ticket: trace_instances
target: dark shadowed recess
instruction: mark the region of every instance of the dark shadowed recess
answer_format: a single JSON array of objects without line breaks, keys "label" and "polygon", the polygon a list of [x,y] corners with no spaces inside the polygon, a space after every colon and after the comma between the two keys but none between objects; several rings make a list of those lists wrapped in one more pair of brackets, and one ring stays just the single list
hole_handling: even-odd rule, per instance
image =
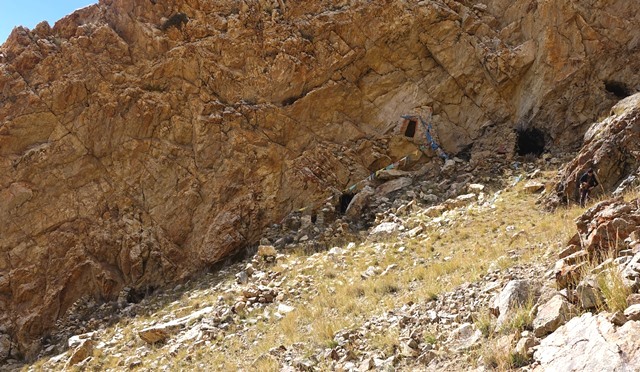
[{"label": "dark shadowed recess", "polygon": [[543,132],[536,128],[531,128],[524,130],[516,130],[517,138],[516,151],[518,155],[522,156],[531,155],[540,156],[544,152],[545,148],[545,137]]}]

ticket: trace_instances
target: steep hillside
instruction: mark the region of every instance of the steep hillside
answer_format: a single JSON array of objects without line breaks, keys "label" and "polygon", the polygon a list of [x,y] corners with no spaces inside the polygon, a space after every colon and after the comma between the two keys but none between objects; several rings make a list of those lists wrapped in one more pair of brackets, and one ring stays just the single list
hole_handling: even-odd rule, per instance
[{"label": "steep hillside", "polygon": [[[415,183],[391,194],[393,207],[379,194],[370,203],[378,217],[369,231],[337,230],[345,221],[332,223],[335,247],[317,252],[313,247],[327,238],[296,239],[278,251],[267,245],[261,246],[256,255],[189,281],[162,289],[143,298],[128,289],[117,301],[103,304],[89,298],[77,301],[47,340],[45,356],[22,370],[131,370],[364,371],[373,370],[428,371],[509,370],[563,371],[580,366],[579,370],[615,371],[636,369],[640,364],[639,322],[637,285],[626,286],[639,278],[637,236],[624,239],[638,225],[637,206],[620,200],[600,202],[587,210],[576,206],[547,213],[536,206],[540,190],[555,172],[543,171],[546,161],[520,166],[513,176],[504,175],[505,187],[466,183],[464,190],[472,192],[429,205],[414,197],[424,189],[434,188],[432,181],[415,177]],[[588,252],[596,252],[612,227],[621,227],[623,218],[629,227],[620,231],[620,257],[603,262],[585,260]],[[576,223],[586,242],[583,251],[573,245]],[[280,229],[273,237],[297,236],[298,230]],[[566,281],[565,269],[574,264],[582,267],[572,271],[575,282]],[[600,353],[584,352],[598,347]]]},{"label": "steep hillside", "polygon": [[[53,324],[78,299],[88,295],[100,301],[115,299],[126,285],[140,290],[184,278],[259,240],[267,225],[278,222],[292,210],[320,202],[381,167],[416,152],[423,139],[394,135],[403,114],[430,117],[434,135],[446,153],[470,158],[470,168],[489,166],[493,158],[510,157],[514,151],[537,154],[578,148],[589,124],[639,87],[640,5],[632,1],[378,1],[308,1],[105,0],[76,12],[53,25],[39,24],[33,31],[17,27],[0,49],[0,324],[1,338],[11,340],[15,357],[34,357]],[[439,171],[438,157],[426,148],[416,163],[432,162]]]}]

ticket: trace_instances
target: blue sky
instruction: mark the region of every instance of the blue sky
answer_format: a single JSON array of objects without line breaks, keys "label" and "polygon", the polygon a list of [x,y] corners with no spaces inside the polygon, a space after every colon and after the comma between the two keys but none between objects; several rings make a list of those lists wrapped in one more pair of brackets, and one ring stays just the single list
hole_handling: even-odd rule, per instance
[{"label": "blue sky", "polygon": [[40,21],[47,20],[52,27],[56,21],[75,10],[98,2],[98,0],[0,0],[0,44],[4,43],[14,27],[20,25],[33,29]]}]

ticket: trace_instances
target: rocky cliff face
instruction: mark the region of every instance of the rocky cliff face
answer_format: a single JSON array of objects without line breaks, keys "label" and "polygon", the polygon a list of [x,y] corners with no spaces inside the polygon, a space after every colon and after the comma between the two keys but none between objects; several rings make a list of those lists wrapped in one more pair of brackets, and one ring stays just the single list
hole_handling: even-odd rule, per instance
[{"label": "rocky cliff face", "polygon": [[600,185],[590,192],[591,197],[611,193],[618,196],[639,184],[640,178],[640,94],[636,94],[621,101],[612,108],[610,116],[599,122],[593,124],[585,135],[585,143],[575,158],[564,166],[556,180],[555,192],[548,196],[546,200],[549,207],[554,208],[560,205],[579,201],[578,181],[582,174],[589,168],[593,168]]},{"label": "rocky cliff face", "polygon": [[419,1],[318,1],[299,3],[286,1],[102,0],[57,22],[53,28],[43,22],[32,31],[17,27],[0,51],[0,331],[13,337],[16,355],[32,356],[52,323],[83,295],[112,300],[124,285],[147,287],[184,277],[259,239],[263,227],[280,220],[288,211],[325,198],[332,188],[341,189],[377,167],[398,159],[412,146],[406,139],[386,136],[403,114],[433,111],[433,129],[445,151],[452,154],[471,148],[472,165],[483,165],[493,157],[522,149],[557,151],[580,146],[585,128],[619,99],[639,89],[640,5],[627,1]]}]

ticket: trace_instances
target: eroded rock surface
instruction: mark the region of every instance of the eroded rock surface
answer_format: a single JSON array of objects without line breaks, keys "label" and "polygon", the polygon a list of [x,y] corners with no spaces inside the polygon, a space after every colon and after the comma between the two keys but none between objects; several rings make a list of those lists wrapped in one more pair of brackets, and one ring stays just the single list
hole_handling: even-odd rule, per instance
[{"label": "eroded rock surface", "polygon": [[603,193],[619,195],[637,185],[640,181],[640,159],[638,155],[640,150],[640,94],[636,94],[623,100],[613,107],[609,117],[592,125],[584,137],[585,143],[578,155],[561,170],[556,185],[556,192],[548,198],[547,205],[554,207],[567,202],[579,201],[577,183],[581,175],[589,168],[593,168],[600,185],[590,192],[590,196],[597,196]]},{"label": "eroded rock surface", "polygon": [[587,313],[579,317],[574,318],[542,341],[534,355],[537,365],[533,370],[540,371],[557,370],[570,371],[613,371],[634,370],[640,363],[640,345],[636,336],[640,330],[640,323],[635,321],[626,322],[622,327],[617,328],[603,316]]},{"label": "eroded rock surface", "polygon": [[82,296],[114,300],[123,287],[146,288],[184,277],[259,239],[262,230],[294,209],[325,199],[329,190],[340,189],[416,149],[408,138],[378,138],[391,132],[402,114],[432,112],[434,135],[446,152],[453,154],[472,148],[472,165],[494,156],[509,156],[516,143],[514,129],[538,128],[553,149],[577,146],[587,126],[625,94],[638,88],[640,14],[637,2],[495,0],[474,8],[457,1],[387,2],[352,1],[279,2],[182,0],[133,2],[122,0],[103,0],[64,18],[51,27],[44,22],[32,30],[17,27],[0,50],[0,327],[14,339],[13,356],[33,356],[54,321]]}]

